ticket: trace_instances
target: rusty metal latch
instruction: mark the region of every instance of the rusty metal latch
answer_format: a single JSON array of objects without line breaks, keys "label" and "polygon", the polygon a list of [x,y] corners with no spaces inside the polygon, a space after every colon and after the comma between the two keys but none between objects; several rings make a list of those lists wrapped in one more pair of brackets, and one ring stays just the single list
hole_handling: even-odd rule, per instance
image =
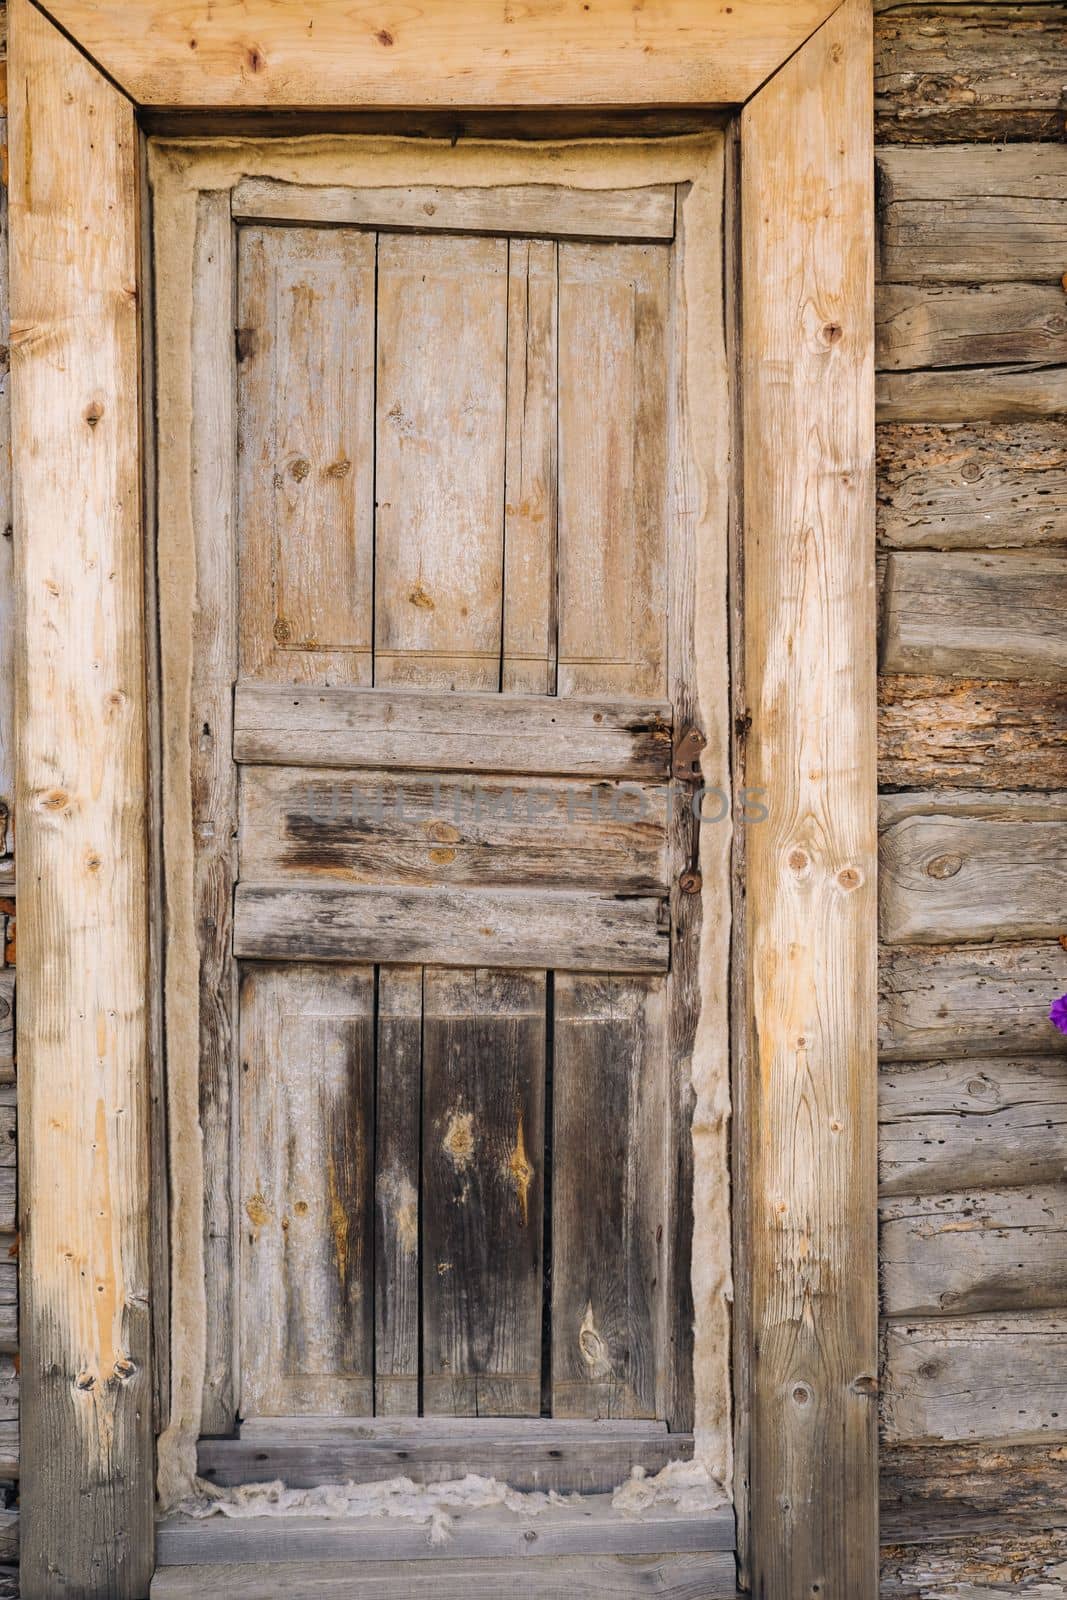
[{"label": "rusty metal latch", "polygon": [[684,782],[699,783],[702,777],[699,760],[700,755],[706,744],[706,738],[696,726],[688,726],[683,732],[674,749],[672,761],[672,778]]}]

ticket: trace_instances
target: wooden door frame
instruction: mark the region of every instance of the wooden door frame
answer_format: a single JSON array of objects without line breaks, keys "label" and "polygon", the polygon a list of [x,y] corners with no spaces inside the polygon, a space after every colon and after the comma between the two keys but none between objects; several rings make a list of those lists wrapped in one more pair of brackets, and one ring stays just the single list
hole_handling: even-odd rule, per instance
[{"label": "wooden door frame", "polygon": [[745,452],[736,487],[744,609],[734,665],[745,784],[766,790],[769,819],[746,830],[744,931],[737,974],[735,1180],[737,1479],[742,1567],[758,1596],[873,1600],[877,1592],[877,1390],[873,150],[871,0],[657,0],[635,11],[628,0],[527,7],[517,22],[504,0],[430,0],[400,25],[353,20],[348,0],[279,2],[176,8],[167,0],[11,0],[10,25],[12,387],[18,637],[18,852],[22,895],[19,1005],[23,1592],[29,1599],[62,1594],[143,1597],[152,1574],[154,1465],[149,1250],[149,1070],[153,1056],[148,903],[150,816],[141,366],[143,282],[139,119],[183,110],[264,112],[396,109],[738,108],[738,380]]}]

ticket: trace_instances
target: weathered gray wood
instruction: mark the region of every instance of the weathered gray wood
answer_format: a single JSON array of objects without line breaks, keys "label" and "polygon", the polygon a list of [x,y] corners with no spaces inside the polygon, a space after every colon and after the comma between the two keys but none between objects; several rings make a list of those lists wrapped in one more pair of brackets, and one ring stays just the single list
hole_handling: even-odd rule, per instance
[{"label": "weathered gray wood", "polygon": [[[737,1600],[733,1554],[702,1553],[617,1557],[554,1558],[521,1564],[511,1560],[426,1560],[413,1569],[408,1563],[370,1563],[354,1567],[350,1562],[290,1564],[285,1570],[285,1592],[289,1600],[364,1600],[494,1600],[505,1594],[516,1600],[625,1600],[632,1596],[663,1596],[667,1600]],[[228,1600],[259,1600],[274,1589],[278,1569],[252,1560],[241,1564],[159,1568],[151,1587],[152,1600],[201,1600],[205,1593],[226,1595]]]},{"label": "weathered gray wood", "polygon": [[[417,1414],[419,1408],[420,1238],[420,1134],[423,972],[419,967],[381,967],[378,976],[377,1011],[377,1060],[375,1114],[375,1207],[374,1274],[375,1318],[374,1363],[375,1412],[379,1415]],[[286,1483],[296,1481],[283,1472]]]},{"label": "weathered gray wood", "polygon": [[[653,1474],[671,1462],[692,1457],[692,1435],[669,1433],[662,1423],[619,1431],[616,1424],[560,1422],[544,1418],[529,1419],[523,1429],[502,1431],[496,1418],[447,1431],[410,1425],[402,1429],[378,1418],[325,1428],[301,1418],[302,1429],[273,1436],[263,1427],[238,1440],[201,1440],[198,1453],[200,1475],[219,1485],[280,1479],[290,1488],[345,1481],[380,1481],[403,1475],[422,1485],[457,1480],[472,1471],[495,1478],[522,1492],[609,1493],[629,1478],[635,1466]],[[414,1424],[440,1422],[441,1418],[419,1418]]]},{"label": "weathered gray wood", "polygon": [[1067,1172],[1067,1061],[1062,1057],[1011,1056],[914,1063],[895,1062],[882,1068],[879,1090],[880,1146],[880,1188],[883,1195],[937,1194],[969,1187],[1060,1183]]},{"label": "weathered gray wood", "polygon": [[896,0],[875,6],[875,87],[876,135],[880,140],[913,144],[938,140],[1054,140],[1063,136],[1063,62],[1067,44],[1067,30],[1062,5],[1044,3],[1002,4],[938,3],[903,4]]},{"label": "weathered gray wood", "polygon": [[937,1318],[890,1322],[885,1330],[882,1409],[884,1437],[890,1443],[979,1440],[1020,1443],[1067,1435],[1063,1374],[1067,1353],[1067,1318],[1055,1311],[963,1318]]},{"label": "weathered gray wood", "polygon": [[418,692],[286,689],[271,686],[239,685],[235,702],[235,757],[239,762],[361,768],[399,767],[428,772],[471,771],[541,775],[610,776],[641,779],[667,776],[670,761],[672,718],[670,706],[661,701],[579,699]]},{"label": "weathered gray wood", "polygon": [[1067,1041],[1048,1022],[1050,1000],[1067,990],[1067,953],[1055,939],[1043,943],[991,948],[886,948],[881,952],[880,971],[879,1047],[883,1058],[891,1060],[1013,1055],[1023,1050],[1053,1055],[1067,1050]]},{"label": "weathered gray wood", "polygon": [[13,1479],[20,1477],[20,1394],[19,1363],[17,1355],[5,1354],[0,1357],[0,1478]]},{"label": "weathered gray wood", "polygon": [[[733,1550],[733,1515],[730,1509],[687,1513],[656,1508],[637,1516],[613,1509],[610,1495],[583,1497],[582,1502],[548,1506],[538,1512],[517,1512],[501,1507],[456,1512],[447,1549],[448,1559],[507,1557],[520,1568],[543,1557],[610,1554],[629,1555]],[[441,1546],[431,1543],[426,1525],[378,1516],[336,1520],[301,1516],[198,1519],[171,1515],[157,1525],[157,1551],[160,1566],[247,1560],[272,1563],[279,1578],[288,1564],[307,1560],[389,1561],[428,1562],[441,1554]]]},{"label": "weathered gray wood", "polygon": [[374,983],[372,970],[356,967],[318,968],[294,965],[244,969],[241,981],[241,1285],[241,1414],[366,1414],[373,1409],[374,1297],[372,1263],[374,1144]]},{"label": "weathered gray wood", "polygon": [[346,777],[335,770],[244,767],[241,785],[241,876],[260,882],[307,878],[374,883],[529,885],[595,889],[626,894],[667,892],[666,834],[669,804],[667,786],[574,779],[512,779],[483,775],[421,776],[388,771],[356,771]]},{"label": "weathered gray wood", "polygon": [[666,1074],[665,993],[662,982],[586,978],[558,971],[555,978],[551,1387],[553,1416],[656,1416],[665,1362],[656,1289],[662,1282],[667,1186],[663,1163]]},{"label": "weathered gray wood", "polygon": [[1055,1308],[1067,1305],[1067,1187],[1062,1182],[1035,1188],[980,1189],[944,1194],[883,1198],[880,1205],[880,1263],[883,1315],[916,1317]]},{"label": "weathered gray wood", "polygon": [[879,774],[882,787],[921,789],[952,785],[983,789],[1048,790],[1067,787],[1067,695],[1060,684],[916,677],[904,675],[883,675],[879,682]]},{"label": "weathered gray wood", "polygon": [[943,944],[960,942],[1024,940],[1058,935],[1067,898],[1067,794],[1037,795],[947,791],[922,794],[884,796],[881,805],[879,929],[883,943]]},{"label": "weathered gray wood", "polygon": [[935,1596],[963,1600],[1057,1600],[1067,1554],[1067,1535],[1059,1531],[1015,1531],[1001,1519],[991,1518],[975,1530],[962,1523],[952,1527],[940,1525],[941,1541],[897,1542],[883,1551],[881,1600],[915,1600],[916,1596]]},{"label": "weathered gray wood", "polygon": [[1067,367],[1004,366],[923,372],[882,372],[877,379],[877,416],[880,425],[909,422],[926,423],[968,423],[980,420],[1009,420],[1055,416],[1067,411]]},{"label": "weathered gray wood", "polygon": [[0,968],[0,1067],[11,1069],[14,1065],[15,1041],[15,971],[11,968]]},{"label": "weathered gray wood", "polygon": [[1067,440],[1058,420],[1008,423],[887,425],[878,429],[878,519],[880,542],[892,548],[1007,548],[1062,543],[1067,539]]},{"label": "weathered gray wood", "polygon": [[19,1542],[19,1515],[17,1510],[0,1511],[0,1560],[6,1562],[17,1562]]},{"label": "weathered gray wood", "polygon": [[543,1236],[546,1033],[546,984],[543,972],[426,971],[423,997],[422,1230],[422,1395],[425,1412],[466,1416],[539,1415],[541,1400],[542,1248]]},{"label": "weathered gray wood", "polygon": [[877,153],[881,281],[885,282],[951,282],[1034,281],[1056,283],[1062,277],[1067,234],[1067,152],[1061,144],[998,146],[966,145],[920,148],[880,148]]},{"label": "weathered gray wood", "polygon": [[446,897],[433,889],[418,887],[392,888],[356,885],[344,888],[322,888],[306,883],[289,887],[243,883],[237,888],[234,937],[237,956],[254,959],[423,963],[454,966],[545,967],[557,964],[577,971],[656,972],[667,968],[669,944],[661,900],[561,891],[450,888]]},{"label": "weathered gray wood", "polygon": [[512,187],[462,187],[420,186],[366,189],[332,186],[315,187],[265,178],[244,178],[232,191],[232,214],[238,220],[334,224],[373,229],[509,234],[578,238],[670,240],[674,235],[675,191],[671,184],[629,189],[584,190],[564,185],[534,184]]},{"label": "weathered gray wood", "polygon": [[0,1234],[0,1351],[13,1354],[17,1352],[18,1340],[18,1236]]},{"label": "weathered gray wood", "polygon": [[895,1528],[906,1518],[913,1525],[919,1516],[942,1526],[953,1518],[982,1517],[999,1522],[1002,1528],[1027,1524],[1045,1529],[1067,1521],[1067,1465],[1062,1448],[1053,1441],[1040,1445],[990,1445],[952,1444],[888,1446],[881,1452],[881,1491],[884,1533],[891,1538]]},{"label": "weathered gray wood", "polygon": [[[1063,362],[1067,345],[1067,310],[1060,284],[996,283],[987,285],[883,284],[876,295],[876,360],[881,370],[906,371],[924,368],[988,367],[996,363],[1032,363],[1039,366]],[[959,373],[961,387],[967,386],[972,374]]]},{"label": "weathered gray wood", "polygon": [[890,555],[885,579],[882,668],[889,672],[1053,681],[1067,680],[1067,632],[1062,625],[1067,606],[1067,556],[1026,552],[992,553],[915,551]]}]

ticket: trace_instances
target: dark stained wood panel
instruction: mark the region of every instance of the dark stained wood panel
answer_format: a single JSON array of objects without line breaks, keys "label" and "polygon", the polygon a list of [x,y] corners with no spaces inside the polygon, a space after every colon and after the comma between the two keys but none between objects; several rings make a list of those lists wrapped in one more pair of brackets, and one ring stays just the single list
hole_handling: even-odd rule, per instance
[{"label": "dark stained wood panel", "polygon": [[541,1401],[542,1258],[546,1041],[546,981],[544,973],[522,972],[426,970],[424,990],[423,1129],[423,1410],[465,1416],[538,1415]]},{"label": "dark stained wood panel", "polygon": [[374,1409],[377,1416],[418,1415],[419,1405],[420,1236],[422,1017],[423,972],[420,967],[382,967],[378,974],[377,1019],[377,1065],[375,1102],[374,1363]]}]

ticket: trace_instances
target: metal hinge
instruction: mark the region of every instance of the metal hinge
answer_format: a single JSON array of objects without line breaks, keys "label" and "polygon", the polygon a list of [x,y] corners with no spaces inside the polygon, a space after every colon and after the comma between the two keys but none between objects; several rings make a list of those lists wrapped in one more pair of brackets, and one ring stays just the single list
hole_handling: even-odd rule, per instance
[{"label": "metal hinge", "polygon": [[702,776],[699,757],[706,744],[706,738],[696,726],[688,726],[682,733],[674,748],[672,760],[672,777],[678,781],[689,782],[699,782]]}]

